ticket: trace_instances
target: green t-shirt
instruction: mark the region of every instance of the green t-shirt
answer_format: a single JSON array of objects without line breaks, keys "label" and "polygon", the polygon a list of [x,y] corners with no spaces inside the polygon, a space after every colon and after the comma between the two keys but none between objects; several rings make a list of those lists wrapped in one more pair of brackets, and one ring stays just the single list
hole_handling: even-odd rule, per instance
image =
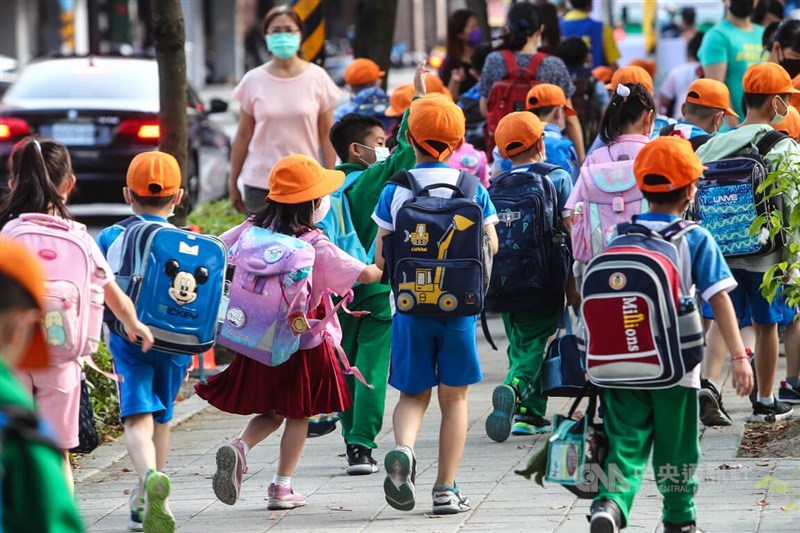
[{"label": "green t-shirt", "polygon": [[736,27],[727,20],[721,20],[705,34],[698,56],[702,67],[715,64],[722,63],[727,63],[726,77],[724,81],[730,90],[732,107],[740,117],[744,116],[742,102],[744,93],[742,83],[745,72],[749,67],[763,61],[763,51],[762,38],[764,27],[754,24],[751,31],[745,31]]},{"label": "green t-shirt", "polygon": [[[2,498],[2,520],[0,531],[28,531],[60,533],[80,532],[84,530],[80,516],[63,475],[62,456],[58,450],[43,443],[25,439],[13,430],[0,431],[0,494]],[[0,412],[6,405],[34,410],[34,403],[29,393],[22,387],[4,361],[0,357]]]}]

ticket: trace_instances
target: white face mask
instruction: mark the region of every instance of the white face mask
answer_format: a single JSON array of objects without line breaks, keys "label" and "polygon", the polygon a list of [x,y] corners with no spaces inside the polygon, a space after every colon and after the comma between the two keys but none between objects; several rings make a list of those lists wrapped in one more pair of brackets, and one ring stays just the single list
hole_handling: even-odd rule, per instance
[{"label": "white face mask", "polygon": [[388,147],[382,146],[370,147],[359,143],[355,143],[363,148],[371,150],[375,153],[375,162],[371,164],[367,163],[363,158],[358,158],[368,167],[380,163],[388,158],[390,154],[390,151]]},{"label": "white face mask", "polygon": [[320,223],[327,215],[329,213],[331,206],[330,196],[326,195],[320,199],[319,205],[315,208],[312,216],[312,220],[314,224]]},{"label": "white face mask", "polygon": [[777,112],[777,107],[774,109],[776,113],[775,118],[774,116],[770,122],[773,125],[780,124],[788,115],[789,110],[788,106],[784,100],[779,96],[777,98],[783,105],[786,113],[782,115]]}]

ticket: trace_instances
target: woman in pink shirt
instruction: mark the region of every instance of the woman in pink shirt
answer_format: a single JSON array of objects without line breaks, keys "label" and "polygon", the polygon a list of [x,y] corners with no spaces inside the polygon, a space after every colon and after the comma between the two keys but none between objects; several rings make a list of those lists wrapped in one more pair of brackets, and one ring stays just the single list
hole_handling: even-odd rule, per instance
[{"label": "woman in pink shirt", "polygon": [[[263,20],[262,29],[269,49],[273,56],[272,60],[248,72],[234,90],[233,96],[240,102],[240,121],[232,146],[229,192],[232,203],[242,213],[252,213],[263,205],[266,194],[267,180],[271,169],[284,155],[301,154],[320,160],[326,168],[334,168],[336,154],[328,138],[329,131],[333,123],[333,108],[341,92],[322,68],[299,58],[302,23],[298,15],[289,6],[280,6],[269,11]],[[245,194],[243,199],[237,185],[240,177],[244,185]]]}]

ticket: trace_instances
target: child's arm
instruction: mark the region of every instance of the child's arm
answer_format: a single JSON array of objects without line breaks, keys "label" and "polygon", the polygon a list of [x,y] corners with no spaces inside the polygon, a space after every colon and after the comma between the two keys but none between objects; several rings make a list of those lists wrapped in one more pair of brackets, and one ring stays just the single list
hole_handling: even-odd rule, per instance
[{"label": "child's arm", "polygon": [[731,364],[732,382],[737,394],[743,397],[747,396],[753,388],[753,377],[751,367],[739,331],[738,321],[728,293],[723,290],[715,294],[710,298],[709,302],[712,307],[715,319],[731,356]]},{"label": "child's arm", "polygon": [[383,228],[379,228],[376,239],[375,248],[375,266],[382,271],[385,269],[385,259],[383,253],[383,237],[389,235],[393,232]]},{"label": "child's arm", "polygon": [[141,339],[143,352],[147,352],[153,346],[154,340],[153,336],[149,328],[138,320],[133,303],[129,297],[123,292],[115,281],[111,281],[104,286],[105,303],[114,314],[122,323],[131,341],[135,342],[137,338]]},{"label": "child's arm", "polygon": [[495,224],[488,224],[484,226],[485,233],[489,236],[493,253],[495,256],[499,249],[499,240],[496,231]]},{"label": "child's arm", "polygon": [[375,283],[380,281],[382,276],[382,270],[375,264],[366,266],[359,276],[357,281],[362,284],[368,284]]}]

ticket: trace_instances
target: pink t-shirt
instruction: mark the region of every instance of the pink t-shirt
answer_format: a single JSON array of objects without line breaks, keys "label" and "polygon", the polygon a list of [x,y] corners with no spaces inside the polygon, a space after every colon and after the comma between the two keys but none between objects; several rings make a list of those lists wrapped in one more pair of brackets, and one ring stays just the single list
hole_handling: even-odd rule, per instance
[{"label": "pink t-shirt", "polygon": [[592,164],[607,163],[620,160],[623,155],[630,159],[635,159],[639,152],[651,139],[644,135],[628,134],[619,136],[611,145],[601,147],[593,151],[585,160],[582,166],[582,171],[575,184],[565,206],[565,210],[574,210],[577,203],[582,201],[586,195],[584,174],[583,170]]},{"label": "pink t-shirt", "polygon": [[245,185],[266,189],[270,170],[282,157],[294,154],[302,154],[319,159],[319,136],[318,119],[322,113],[332,108],[342,92],[322,68],[314,64],[310,64],[301,74],[292,78],[278,78],[269,73],[264,65],[247,72],[232,94],[240,103],[242,109],[255,118],[255,127],[240,176]]}]

